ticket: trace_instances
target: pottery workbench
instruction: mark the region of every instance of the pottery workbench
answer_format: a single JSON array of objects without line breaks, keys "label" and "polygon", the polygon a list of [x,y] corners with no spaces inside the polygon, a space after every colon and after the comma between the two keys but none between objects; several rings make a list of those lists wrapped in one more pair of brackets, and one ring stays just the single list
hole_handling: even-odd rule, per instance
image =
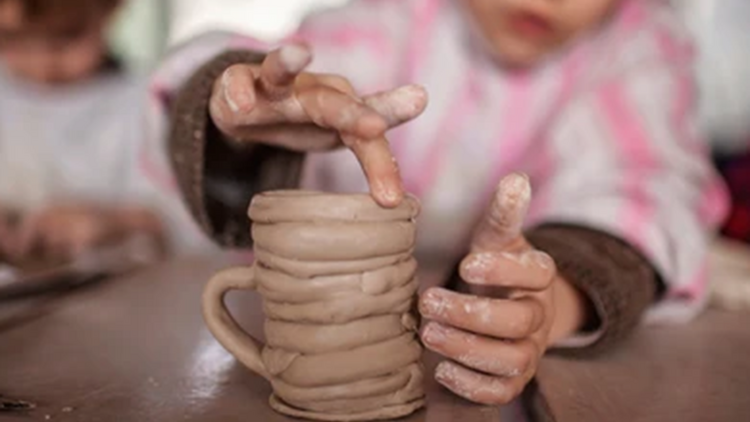
[{"label": "pottery workbench", "polygon": [[[29,401],[37,407],[27,412],[0,412],[0,421],[148,422],[153,421],[291,422],[266,406],[270,388],[265,381],[238,364],[205,329],[200,313],[200,293],[207,279],[218,269],[231,265],[226,259],[193,259],[165,264],[124,277],[87,286],[61,296],[9,305],[0,304],[0,396]],[[710,311],[690,326],[666,329],[642,329],[617,352],[595,360],[575,361],[552,358],[544,360],[535,384],[525,397],[539,421],[683,422],[747,420],[750,410],[750,333],[747,327],[748,315]],[[472,405],[451,395],[428,380],[428,408],[402,421],[425,422],[512,422],[506,410]],[[261,334],[261,308],[256,296],[249,293],[231,293],[228,301],[236,316],[253,334]],[[428,366],[434,365],[435,357],[427,355]]]},{"label": "pottery workbench", "polygon": [[[287,422],[295,420],[277,414],[267,405],[270,389],[266,381],[244,368],[218,344],[205,327],[200,311],[200,295],[205,283],[216,270],[230,265],[230,261],[198,259],[173,262],[121,278],[90,285],[56,298],[16,305],[0,305],[0,395],[33,403],[37,408],[27,412],[0,412],[0,421],[121,422],[209,421],[234,422]],[[499,421],[501,409],[472,405],[446,392],[431,380],[427,384],[429,408],[402,420],[408,422]],[[261,303],[253,293],[233,292],[228,295],[228,303],[236,318],[252,333],[260,336],[262,331]],[[427,356],[427,363],[431,368],[435,363],[434,357]]]}]

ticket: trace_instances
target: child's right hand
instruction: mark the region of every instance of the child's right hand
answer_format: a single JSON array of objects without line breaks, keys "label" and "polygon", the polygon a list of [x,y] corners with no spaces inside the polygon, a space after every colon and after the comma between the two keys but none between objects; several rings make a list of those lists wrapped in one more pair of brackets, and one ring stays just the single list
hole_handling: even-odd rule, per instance
[{"label": "child's right hand", "polygon": [[416,86],[407,86],[368,96],[358,96],[348,81],[341,76],[301,72],[312,60],[312,52],[304,45],[292,44],[270,53],[261,65],[240,64],[229,67],[215,82],[210,103],[210,115],[217,127],[226,135],[237,141],[260,142],[298,151],[322,151],[343,145],[353,150],[365,173],[374,199],[383,206],[395,206],[402,200],[404,193],[398,169],[385,136],[386,130],[411,120],[420,115],[426,106],[427,96],[423,88]]}]

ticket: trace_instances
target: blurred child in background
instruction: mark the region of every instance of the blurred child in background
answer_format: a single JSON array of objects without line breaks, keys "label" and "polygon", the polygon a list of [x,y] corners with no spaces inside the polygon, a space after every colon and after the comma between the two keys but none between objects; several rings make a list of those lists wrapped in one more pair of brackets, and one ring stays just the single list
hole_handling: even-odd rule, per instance
[{"label": "blurred child in background", "polygon": [[121,2],[117,0],[0,0],[0,212],[0,255],[12,260],[69,259],[97,246],[122,240],[136,233],[145,233],[159,242],[176,243],[186,247],[200,243],[201,239],[175,195],[160,136],[160,117],[146,95],[147,87],[141,79],[128,74],[110,53],[106,40],[106,30]]},{"label": "blurred child in background", "polygon": [[[457,394],[480,403],[505,403],[519,394],[535,373],[539,359],[549,347],[580,355],[607,349],[624,337],[642,319],[664,322],[683,321],[695,315],[706,301],[706,249],[726,208],[724,189],[713,171],[695,120],[691,44],[673,10],[660,0],[364,0],[308,18],[294,39],[303,41],[276,50],[244,37],[215,33],[194,39],[172,53],[155,82],[160,97],[175,110],[171,141],[174,164],[194,214],[207,232],[226,245],[250,245],[246,208],[252,194],[265,189],[303,187],[335,191],[367,190],[385,207],[399,203],[406,189],[420,197],[423,206],[417,250],[423,268],[460,261],[458,273],[473,295],[432,287],[421,296],[420,311],[429,321],[421,335],[426,346],[448,358],[436,368],[436,379]],[[481,288],[501,287],[502,296],[484,297]],[[352,151],[323,152],[344,145]]]}]

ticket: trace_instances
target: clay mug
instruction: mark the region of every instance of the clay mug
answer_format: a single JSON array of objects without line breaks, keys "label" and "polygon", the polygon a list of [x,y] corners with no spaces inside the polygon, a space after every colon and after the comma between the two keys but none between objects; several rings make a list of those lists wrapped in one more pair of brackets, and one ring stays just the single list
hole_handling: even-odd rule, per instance
[{"label": "clay mug", "polygon": [[[273,191],[254,196],[250,206],[255,261],[252,266],[221,271],[208,282],[203,295],[203,313],[208,327],[218,341],[244,365],[270,382],[273,390],[269,403],[279,413],[311,419],[337,421],[354,421],[399,418],[424,406],[422,351],[417,335],[417,320],[414,312],[417,288],[417,264],[412,255],[416,234],[415,219],[419,212],[418,202],[410,196],[395,209],[381,208],[366,194],[344,195],[305,191]],[[224,304],[224,294],[235,289],[257,291],[263,298],[265,345],[239,328]]]}]

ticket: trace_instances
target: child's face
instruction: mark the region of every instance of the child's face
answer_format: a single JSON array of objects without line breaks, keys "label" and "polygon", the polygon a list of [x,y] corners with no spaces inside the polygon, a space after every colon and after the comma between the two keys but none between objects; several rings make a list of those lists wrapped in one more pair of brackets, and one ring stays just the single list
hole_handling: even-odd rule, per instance
[{"label": "child's face", "polygon": [[0,59],[8,70],[16,76],[33,82],[50,85],[69,83],[86,78],[94,73],[100,68],[106,53],[106,42],[104,32],[109,14],[92,12],[79,19],[63,19],[54,22],[36,23],[26,22],[20,14],[8,10],[0,14]]},{"label": "child's face", "polygon": [[559,48],[578,35],[602,22],[621,0],[464,0],[481,31],[495,52],[505,62],[514,66],[530,66],[548,54]]}]

